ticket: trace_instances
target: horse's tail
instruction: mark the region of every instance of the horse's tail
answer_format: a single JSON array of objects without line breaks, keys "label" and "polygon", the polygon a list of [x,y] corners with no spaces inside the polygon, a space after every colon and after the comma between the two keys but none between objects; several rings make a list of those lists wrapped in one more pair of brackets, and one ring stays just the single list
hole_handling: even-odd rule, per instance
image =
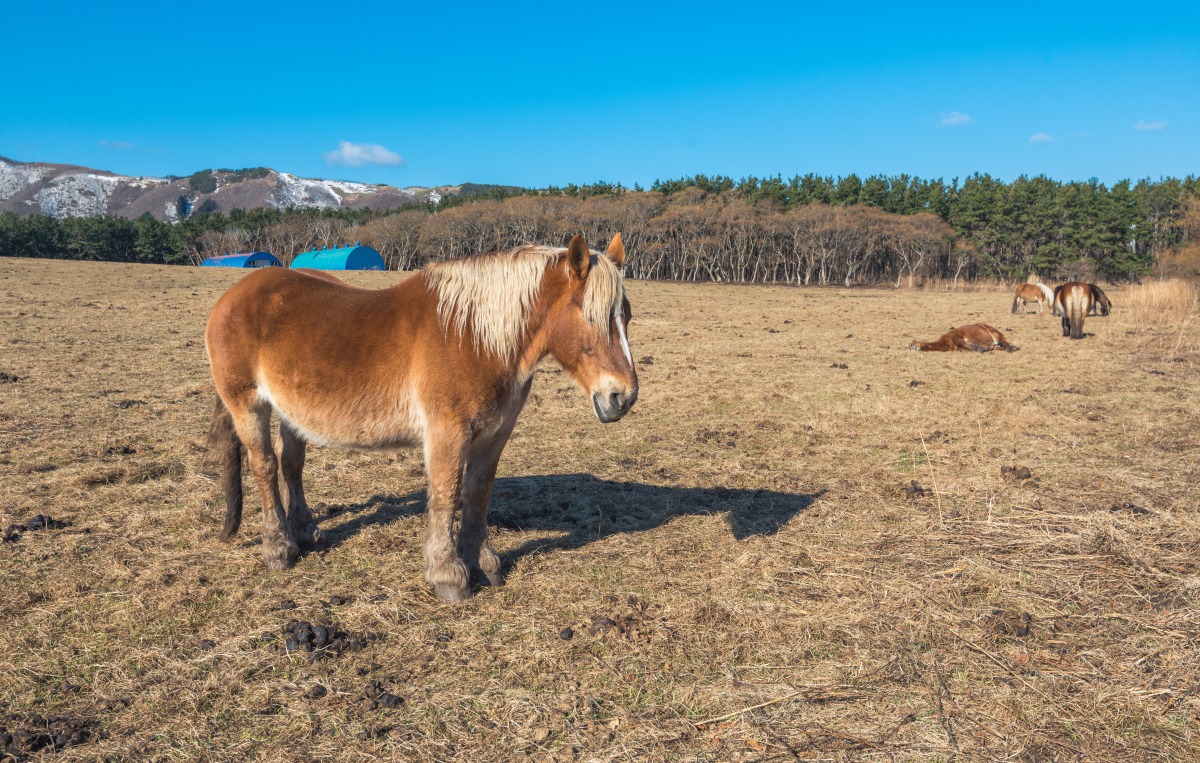
[{"label": "horse's tail", "polygon": [[1083,338],[1083,329],[1084,319],[1088,311],[1087,299],[1080,289],[1075,289],[1068,296],[1068,303],[1070,326],[1070,337],[1073,339],[1079,339]]},{"label": "horse's tail", "polygon": [[235,430],[232,415],[219,395],[216,400],[208,442],[209,452],[219,452],[221,463],[222,481],[226,504],[226,513],[224,527],[220,536],[222,540],[229,541],[238,531],[241,520],[243,505],[242,460],[244,447]]},{"label": "horse's tail", "polygon": [[1018,303],[1020,298],[1019,295],[1019,289],[1017,293],[1014,297],[1011,308],[1011,312],[1016,314],[1018,307]]}]

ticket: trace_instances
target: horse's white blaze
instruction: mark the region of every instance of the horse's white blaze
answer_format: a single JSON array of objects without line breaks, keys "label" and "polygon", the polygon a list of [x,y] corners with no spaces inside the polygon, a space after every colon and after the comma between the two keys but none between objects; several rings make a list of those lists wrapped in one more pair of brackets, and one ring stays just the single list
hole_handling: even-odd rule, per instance
[{"label": "horse's white blaze", "polygon": [[633,363],[624,325],[619,311],[622,304],[618,302],[613,304],[613,319],[617,327],[622,349],[631,369],[633,368]]}]

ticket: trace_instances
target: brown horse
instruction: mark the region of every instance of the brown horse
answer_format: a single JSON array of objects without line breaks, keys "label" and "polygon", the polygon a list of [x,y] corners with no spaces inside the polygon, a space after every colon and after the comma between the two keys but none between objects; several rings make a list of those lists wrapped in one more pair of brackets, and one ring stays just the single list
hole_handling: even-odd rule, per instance
[{"label": "brown horse", "polygon": [[1058,286],[1054,291],[1054,313],[1061,316],[1063,336],[1069,336],[1073,339],[1081,339],[1084,335],[1083,330],[1084,320],[1097,300],[1092,285],[1084,282],[1070,282]]},{"label": "brown horse", "polygon": [[932,342],[913,340],[908,349],[922,351],[966,351],[987,352],[997,348],[1012,352],[1019,348],[1010,344],[999,330],[987,324],[976,323],[966,325],[953,329]]},{"label": "brown horse", "polygon": [[[205,339],[218,397],[212,430],[223,455],[227,514],[222,538],[228,540],[239,528],[242,505],[241,454],[244,449],[263,501],[263,557],[269,569],[285,569],[297,559],[300,545],[314,547],[324,542],[303,495],[302,474],[307,442],[356,448],[423,447],[427,473],[429,525],[424,546],[425,576],[439,600],[465,599],[473,570],[489,585],[500,585],[501,564],[488,539],[486,516],[497,464],[529,392],[535,365],[550,354],[589,396],[598,420],[614,423],[630,410],[638,395],[638,382],[627,338],[630,309],[621,274],[625,253],[619,233],[602,256],[590,250],[579,235],[565,249],[537,246],[437,263],[389,289],[371,290],[349,286],[330,275],[304,270],[265,269],[248,275],[218,300],[209,317]],[[273,410],[280,418],[281,453],[273,451],[270,421]],[[462,506],[457,542],[453,536],[454,514]]]},{"label": "brown horse", "polygon": [[1097,313],[1102,317],[1107,317],[1111,311],[1111,301],[1104,292],[1098,285],[1089,283],[1088,285],[1092,291],[1095,299],[1088,315],[1096,315]]},{"label": "brown horse", "polygon": [[1011,312],[1016,314],[1019,302],[1023,308],[1031,302],[1037,302],[1039,315],[1042,311],[1044,306],[1051,303],[1053,295],[1049,287],[1039,282],[1035,284],[1023,283],[1017,287],[1012,304]]}]

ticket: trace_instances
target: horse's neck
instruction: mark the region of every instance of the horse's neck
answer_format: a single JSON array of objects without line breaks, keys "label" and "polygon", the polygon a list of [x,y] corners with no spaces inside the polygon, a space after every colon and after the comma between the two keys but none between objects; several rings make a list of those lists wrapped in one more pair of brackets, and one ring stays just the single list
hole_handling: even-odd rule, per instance
[{"label": "horse's neck", "polygon": [[937,340],[927,343],[924,349],[928,351],[946,351],[951,350],[954,346],[953,338],[945,335],[944,335]]}]

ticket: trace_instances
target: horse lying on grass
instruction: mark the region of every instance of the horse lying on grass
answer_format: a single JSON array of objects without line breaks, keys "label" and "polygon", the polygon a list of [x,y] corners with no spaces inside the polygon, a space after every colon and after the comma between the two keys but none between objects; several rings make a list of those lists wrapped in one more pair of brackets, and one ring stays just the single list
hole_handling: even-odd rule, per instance
[{"label": "horse lying on grass", "polygon": [[[618,421],[638,397],[638,382],[626,334],[631,313],[621,274],[625,253],[619,233],[602,256],[590,251],[580,235],[564,249],[536,246],[433,264],[395,286],[377,291],[352,287],[330,275],[309,270],[265,269],[248,275],[220,298],[209,316],[205,340],[218,397],[213,422],[214,441],[222,454],[227,513],[222,538],[228,540],[238,531],[242,509],[242,452],[246,454],[263,502],[263,559],[270,570],[291,567],[302,546],[317,547],[324,541],[304,497],[302,477],[307,442],[357,448],[423,447],[428,479],[428,529],[424,545],[425,577],[439,600],[452,601],[467,598],[472,570],[488,585],[500,585],[501,562],[488,540],[487,508],[499,459],[529,393],[535,365],[552,355],[588,396],[601,423]],[[271,412],[280,417],[281,453],[272,450]],[[462,514],[457,540],[453,536],[454,516],[461,504]]]},{"label": "horse lying on grass", "polygon": [[931,343],[913,339],[908,349],[922,351],[966,351],[987,352],[997,348],[1012,352],[1019,348],[1010,344],[999,330],[987,324],[977,323],[966,325],[953,329]]},{"label": "horse lying on grass", "polygon": [[1016,288],[1012,305],[1011,312],[1016,314],[1019,302],[1023,309],[1031,302],[1038,302],[1038,315],[1042,312],[1044,305],[1052,304],[1053,296],[1052,290],[1045,284],[1039,282],[1035,284],[1023,283]]}]

